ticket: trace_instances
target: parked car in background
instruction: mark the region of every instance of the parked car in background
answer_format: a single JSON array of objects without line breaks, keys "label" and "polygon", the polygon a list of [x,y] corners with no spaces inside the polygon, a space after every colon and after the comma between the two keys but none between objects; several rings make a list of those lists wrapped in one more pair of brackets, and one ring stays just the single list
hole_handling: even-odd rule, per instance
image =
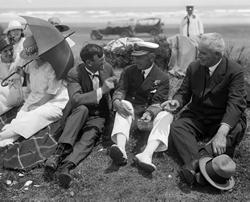
[{"label": "parked car in background", "polygon": [[161,20],[162,19],[158,18],[153,17],[151,18],[147,18],[139,19],[137,20],[134,28],[134,32],[137,33],[148,33],[154,36],[155,36],[163,32],[163,28],[164,24]]},{"label": "parked car in background", "polygon": [[132,26],[127,24],[122,24],[124,23],[117,24],[117,21],[116,24],[114,24],[108,23],[108,24],[105,28],[101,29],[98,29],[92,30],[90,35],[91,39],[96,40],[100,40],[104,37],[102,36],[115,35],[119,35],[121,37],[130,37],[134,36],[134,34]]}]

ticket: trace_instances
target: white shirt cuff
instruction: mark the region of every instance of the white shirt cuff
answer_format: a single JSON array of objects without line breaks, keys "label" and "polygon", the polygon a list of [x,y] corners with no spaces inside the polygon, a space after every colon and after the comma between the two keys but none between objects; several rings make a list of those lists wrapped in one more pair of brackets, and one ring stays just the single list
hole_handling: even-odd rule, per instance
[{"label": "white shirt cuff", "polygon": [[96,90],[97,94],[97,102],[98,104],[101,99],[102,97],[102,90],[103,89],[99,88]]}]

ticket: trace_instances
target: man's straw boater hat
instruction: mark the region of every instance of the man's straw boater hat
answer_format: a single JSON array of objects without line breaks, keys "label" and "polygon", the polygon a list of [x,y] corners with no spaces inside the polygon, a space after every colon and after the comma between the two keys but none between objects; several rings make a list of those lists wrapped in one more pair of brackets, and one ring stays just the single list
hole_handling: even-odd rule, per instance
[{"label": "man's straw boater hat", "polygon": [[194,10],[194,6],[192,5],[187,5],[186,8],[187,11],[193,11]]},{"label": "man's straw boater hat", "polygon": [[26,37],[26,38],[23,43],[23,49],[20,53],[20,57],[26,60],[31,60],[38,59],[39,57],[38,52],[38,48],[35,40],[33,36],[30,36]]},{"label": "man's straw boater hat", "polygon": [[221,190],[227,190],[232,189],[235,183],[233,176],[235,174],[236,170],[236,165],[234,161],[227,155],[223,154],[214,158],[209,157],[205,157],[199,160],[199,164],[200,170],[205,179],[214,187]]}]

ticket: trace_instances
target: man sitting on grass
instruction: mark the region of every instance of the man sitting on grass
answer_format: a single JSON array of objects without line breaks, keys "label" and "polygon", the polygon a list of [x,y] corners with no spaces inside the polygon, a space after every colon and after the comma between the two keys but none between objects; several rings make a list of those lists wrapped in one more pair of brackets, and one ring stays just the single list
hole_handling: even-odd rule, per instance
[{"label": "man sitting on grass", "polygon": [[[139,118],[144,122],[148,123],[155,118],[154,126],[159,120],[165,117],[172,116],[169,112],[161,112],[158,116],[157,114],[161,109],[159,104],[168,98],[169,86],[169,80],[167,74],[160,70],[154,63],[155,55],[155,50],[159,47],[158,44],[143,41],[135,43],[135,49],[132,53],[134,64],[125,68],[120,79],[118,89],[114,92],[113,99],[113,106],[116,112],[113,130],[111,136],[111,138],[114,143],[110,149],[110,156],[114,163],[120,166],[127,164],[127,155],[125,147],[129,139],[130,130],[136,129],[136,122]],[[139,156],[136,158],[138,165],[144,168],[149,166],[151,168],[155,169],[152,163],[152,156],[148,158],[144,158],[143,156]],[[167,139],[164,135],[162,136],[155,133],[155,136],[149,136],[148,143],[152,140]]]},{"label": "man sitting on grass", "polygon": [[[195,181],[199,182],[199,160],[205,156],[214,157],[222,154],[226,154],[232,157],[236,146],[241,140],[244,134],[246,127],[246,117],[244,112],[246,108],[246,95],[244,81],[244,69],[238,64],[229,59],[224,56],[225,47],[225,43],[221,35],[217,33],[202,34],[198,47],[199,52],[198,56],[198,60],[190,64],[187,70],[186,75],[181,86],[172,99],[165,102],[161,105],[165,110],[172,112],[176,112],[186,106],[185,110],[181,113],[179,118],[172,123],[169,138],[169,147],[173,145],[176,153],[179,155],[184,164],[181,173],[184,179],[189,185],[193,185]],[[199,147],[198,140],[205,140],[210,140],[204,147]],[[228,157],[222,157],[228,161]]]},{"label": "man sitting on grass", "polygon": [[95,44],[89,44],[81,49],[80,56],[83,62],[83,63],[73,68],[68,75],[68,90],[70,99],[65,108],[63,118],[66,119],[64,129],[58,141],[57,149],[54,155],[47,159],[45,163],[45,171],[44,175],[47,180],[52,180],[54,177],[55,171],[59,171],[57,176],[60,186],[64,188],[68,188],[72,179],[70,174],[70,170],[74,169],[77,165],[89,155],[98,139],[103,132],[106,120],[109,118],[110,107],[109,103],[110,97],[110,91],[114,88],[115,78],[111,65],[105,62],[103,48]]}]

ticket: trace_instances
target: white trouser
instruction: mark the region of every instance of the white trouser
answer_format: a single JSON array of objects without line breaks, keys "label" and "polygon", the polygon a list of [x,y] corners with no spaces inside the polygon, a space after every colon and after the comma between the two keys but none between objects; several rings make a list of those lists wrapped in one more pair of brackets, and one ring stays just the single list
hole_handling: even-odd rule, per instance
[{"label": "white trouser", "polygon": [[124,100],[120,101],[127,105],[130,110],[131,108],[132,115],[129,116],[125,118],[123,117],[118,113],[116,113],[114,123],[113,129],[111,134],[111,138],[113,142],[117,143],[117,134],[122,133],[126,138],[128,142],[129,138],[129,134],[130,130],[134,115],[134,110],[132,104],[128,101]]},{"label": "white trouser", "polygon": [[[162,151],[167,150],[168,146],[168,138],[170,130],[170,124],[171,124],[173,120],[173,115],[170,113],[165,111],[161,111],[155,118],[153,124],[153,128],[149,136],[148,141],[149,142],[153,140],[157,140],[160,141],[160,144],[156,151]],[[113,130],[111,134],[111,138],[114,143],[117,143],[117,134],[121,133],[125,136],[127,141],[129,140],[129,134],[131,126],[133,120],[133,116],[132,115],[127,117],[127,118],[122,117],[120,114],[116,113],[115,117]],[[124,100],[121,101],[125,103],[126,103],[130,109],[134,112],[132,104],[128,101]]]},{"label": "white trouser", "polygon": [[155,118],[153,124],[153,128],[150,133],[148,140],[148,143],[156,140],[160,141],[160,145],[158,147],[155,152],[158,152],[167,150],[168,146],[168,139],[170,131],[170,124],[171,124],[173,120],[173,115],[170,113],[165,111],[161,111]]}]

